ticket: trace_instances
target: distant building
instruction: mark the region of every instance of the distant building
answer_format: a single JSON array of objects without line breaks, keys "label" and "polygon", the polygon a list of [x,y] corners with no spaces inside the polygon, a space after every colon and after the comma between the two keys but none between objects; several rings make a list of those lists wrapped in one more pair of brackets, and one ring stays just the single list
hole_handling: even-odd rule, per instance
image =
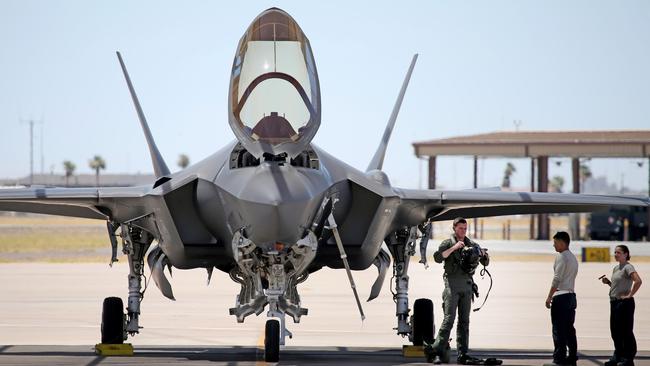
[{"label": "distant building", "polygon": [[[152,184],[155,180],[154,174],[101,174],[99,180],[101,186],[115,187],[134,186]],[[34,174],[33,179],[33,184],[38,185],[66,187],[66,178],[64,175],[48,174]],[[80,174],[69,177],[67,186],[72,187],[94,187],[96,183],[96,178],[95,174]],[[29,185],[30,177],[26,177],[10,179],[0,179],[0,186],[24,186]]]}]

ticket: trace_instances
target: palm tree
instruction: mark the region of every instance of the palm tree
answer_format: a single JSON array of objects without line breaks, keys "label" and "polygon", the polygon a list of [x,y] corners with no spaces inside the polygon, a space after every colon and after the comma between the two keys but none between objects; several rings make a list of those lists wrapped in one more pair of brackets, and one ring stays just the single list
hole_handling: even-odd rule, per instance
[{"label": "palm tree", "polygon": [[510,179],[516,170],[515,166],[510,162],[508,162],[505,169],[504,174],[504,175],[501,186],[505,188],[510,188],[511,183]]},{"label": "palm tree", "polygon": [[64,172],[65,170],[66,186],[70,185],[69,184],[69,179],[74,173],[75,168],[76,170],[76,165],[70,161],[68,160],[67,160],[63,162]]},{"label": "palm tree", "polygon": [[99,178],[100,170],[101,170],[106,168],[106,164],[103,158],[99,155],[94,155],[93,159],[89,160],[89,167],[94,170],[95,170],[96,178],[96,186],[99,186]]},{"label": "palm tree", "polygon": [[190,160],[188,156],[185,154],[180,154],[178,159],[177,164],[181,169],[185,169],[190,164]]},{"label": "palm tree", "polygon": [[565,181],[563,177],[559,176],[554,176],[549,182],[550,190],[551,192],[562,193],[562,191]]}]

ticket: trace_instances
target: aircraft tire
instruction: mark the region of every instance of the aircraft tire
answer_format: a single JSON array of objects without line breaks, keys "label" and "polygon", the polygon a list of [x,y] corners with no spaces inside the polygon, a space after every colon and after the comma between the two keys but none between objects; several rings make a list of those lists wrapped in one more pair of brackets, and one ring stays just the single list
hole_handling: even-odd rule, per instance
[{"label": "aircraft tire", "polygon": [[103,302],[101,330],[101,343],[106,344],[123,344],[124,340],[124,310],[122,299],[118,297],[106,297]]},{"label": "aircraft tire", "polygon": [[433,303],[430,299],[422,298],[416,300],[414,304],[414,310],[412,320],[413,344],[416,346],[421,346],[425,343],[432,344],[434,337],[434,322]]},{"label": "aircraft tire", "polygon": [[264,353],[266,362],[279,362],[279,353],[280,331],[280,325],[278,320],[273,319],[269,319],[266,323],[265,332],[265,346]]}]

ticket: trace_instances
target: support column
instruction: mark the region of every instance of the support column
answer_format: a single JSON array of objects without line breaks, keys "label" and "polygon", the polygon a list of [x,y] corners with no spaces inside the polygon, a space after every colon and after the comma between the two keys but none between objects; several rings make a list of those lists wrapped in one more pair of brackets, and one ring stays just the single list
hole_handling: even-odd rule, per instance
[{"label": "support column", "polygon": [[[579,239],[581,236],[580,222],[581,218],[581,213],[571,213],[569,217],[570,234],[573,239]],[[573,194],[580,194],[580,173],[579,175],[580,167],[580,161],[577,157],[572,159],[572,176]]]},{"label": "support column", "polygon": [[[548,156],[538,156],[537,159],[538,176],[538,180],[537,184],[539,192],[548,192]],[[538,214],[537,240],[548,240],[549,238],[550,224],[548,214]]]},{"label": "support column", "polygon": [[[478,162],[478,157],[474,155],[473,168],[473,188],[476,189],[477,187],[477,182]],[[473,222],[473,237],[477,239],[478,229],[478,219],[474,217]]]},{"label": "support column", "polygon": [[[531,157],[531,185],[530,190],[531,192],[535,192],[535,159]],[[535,215],[531,214],[530,217],[530,228],[529,237],[532,241],[535,237]]]},{"label": "support column", "polygon": [[428,188],[431,189],[435,189],[436,187],[436,156],[430,156],[428,162]]},{"label": "support column", "polygon": [[580,177],[579,173],[580,169],[580,162],[579,158],[573,158],[572,161],[572,177],[573,189],[573,193],[580,193]]},{"label": "support column", "polygon": [[[647,227],[648,231],[647,232],[646,241],[650,242],[650,208],[646,208],[648,212],[647,223]],[[648,196],[650,196],[650,154],[648,157]]]}]

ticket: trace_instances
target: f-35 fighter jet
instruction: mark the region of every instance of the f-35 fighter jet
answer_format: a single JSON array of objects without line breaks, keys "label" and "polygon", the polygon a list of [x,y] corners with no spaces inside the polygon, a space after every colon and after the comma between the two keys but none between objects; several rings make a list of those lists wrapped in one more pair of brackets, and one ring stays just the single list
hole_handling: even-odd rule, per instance
[{"label": "f-35 fighter jet", "polygon": [[[145,258],[155,282],[166,298],[174,299],[172,288],[164,273],[164,268],[206,269],[209,279],[214,268],[226,273],[242,287],[230,312],[240,323],[251,314],[260,315],[268,306],[264,359],[277,362],[280,347],[290,334],[285,325],[286,314],[297,323],[307,312],[300,300],[298,287],[310,274],[325,267],[346,269],[362,319],[363,313],[351,272],[377,265],[378,275],[368,300],[377,297],[392,258],[398,335],[408,336],[416,345],[433,338],[431,306],[415,306],[414,314],[410,314],[408,295],[408,267],[418,238],[422,237],[421,248],[426,245],[432,221],[448,220],[458,216],[471,217],[537,213],[593,211],[611,206],[647,206],[648,200],[627,197],[469,190],[458,191],[401,189],[392,186],[382,167],[387,145],[416,60],[414,55],[381,142],[364,173],[344,163],[312,143],[321,121],[321,101],[318,75],[312,49],[306,36],[293,18],[280,9],[270,8],[255,18],[240,40],[233,62],[228,97],[228,122],[237,139],[202,161],[172,175],[155,144],[122,58],[118,57],[149,147],[156,179],[152,185],[121,188],[66,188],[32,187],[21,189],[0,190],[0,210],[42,213],[105,220],[115,262],[119,240],[129,262],[127,314],[120,298],[111,297],[104,301],[102,343],[120,343],[139,332],[139,319]],[[381,248],[385,242],[390,254]]]}]

